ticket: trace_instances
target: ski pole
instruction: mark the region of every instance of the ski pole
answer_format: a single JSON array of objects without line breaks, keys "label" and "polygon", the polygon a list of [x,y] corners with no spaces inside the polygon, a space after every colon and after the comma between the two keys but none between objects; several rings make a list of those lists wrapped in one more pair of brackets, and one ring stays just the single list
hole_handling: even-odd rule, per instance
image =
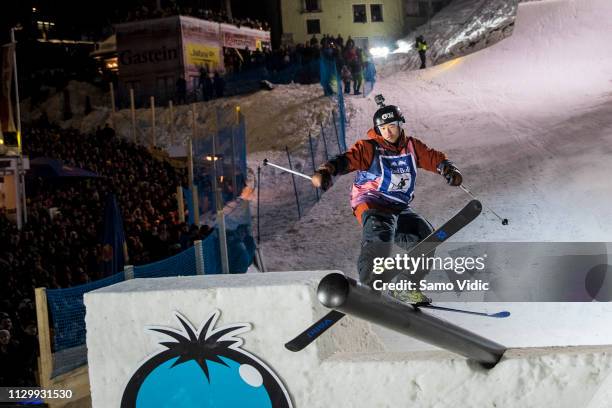
[{"label": "ski pole", "polygon": [[[508,225],[509,222],[507,218],[503,218],[495,212],[495,211],[485,204],[483,204],[487,209],[499,219],[501,220],[503,226],[504,225]],[[463,183],[459,187],[472,198],[477,200],[480,201]]]},{"label": "ski pole", "polygon": [[264,167],[266,164],[284,171],[298,176],[306,179],[310,180],[313,179],[309,176],[305,174],[283,167],[279,165],[274,164],[268,161],[268,159],[264,159],[263,161]]}]

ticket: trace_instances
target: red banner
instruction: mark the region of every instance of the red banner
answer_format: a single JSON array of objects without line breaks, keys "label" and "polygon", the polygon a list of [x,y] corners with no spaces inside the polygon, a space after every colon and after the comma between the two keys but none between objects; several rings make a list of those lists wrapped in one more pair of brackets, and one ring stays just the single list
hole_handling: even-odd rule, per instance
[{"label": "red banner", "polygon": [[263,46],[269,46],[270,42],[270,32],[266,31],[242,27],[239,28],[235,26],[224,24],[220,24],[223,46],[229,48],[246,49],[247,47],[252,51]]}]

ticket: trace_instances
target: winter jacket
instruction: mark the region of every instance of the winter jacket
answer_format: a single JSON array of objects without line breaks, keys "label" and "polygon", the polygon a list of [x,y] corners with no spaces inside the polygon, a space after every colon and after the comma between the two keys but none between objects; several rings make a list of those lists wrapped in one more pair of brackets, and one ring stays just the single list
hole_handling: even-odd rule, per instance
[{"label": "winter jacket", "polygon": [[353,79],[351,71],[347,65],[345,65],[342,67],[341,74],[342,80],[345,82],[352,81]]},{"label": "winter jacket", "polygon": [[361,222],[361,215],[365,210],[374,208],[391,212],[400,212],[408,207],[413,198],[417,173],[417,169],[421,168],[433,172],[437,172],[437,166],[447,158],[445,153],[432,149],[418,139],[406,136],[403,130],[397,144],[391,144],[385,140],[372,129],[367,132],[368,138],[357,141],[349,150],[326,163],[321,167],[335,176],[357,171],[351,193],[351,206],[355,215]]}]

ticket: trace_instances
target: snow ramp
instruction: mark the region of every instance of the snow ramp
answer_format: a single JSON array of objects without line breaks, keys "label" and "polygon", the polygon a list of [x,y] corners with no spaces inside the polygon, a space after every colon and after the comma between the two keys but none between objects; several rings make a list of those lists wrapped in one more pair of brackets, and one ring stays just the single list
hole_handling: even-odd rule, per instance
[{"label": "snow ramp", "polygon": [[[85,294],[89,370],[93,407],[120,406],[128,383],[145,363],[166,349],[160,343],[169,341],[169,337],[151,328],[180,332],[185,330],[177,315],[200,331],[213,311],[220,313],[215,325],[219,328],[240,323],[249,324],[250,330],[237,335],[245,342],[239,346],[266,364],[286,390],[294,407],[444,407],[451,406],[474,407],[585,407],[590,402],[606,401],[606,391],[601,388],[612,370],[612,346],[598,346],[519,348],[509,349],[493,369],[487,370],[467,362],[464,358],[436,349],[398,353],[387,352],[369,323],[347,317],[301,352],[293,353],[284,348],[284,343],[328,312],[316,299],[315,293],[319,280],[332,271],[304,271],[224,276],[205,276],[130,280]],[[159,399],[178,391],[168,385],[160,394]],[[214,373],[222,365],[208,360],[209,372]],[[258,382],[244,380],[254,387],[262,386]],[[501,340],[499,336],[493,335],[492,340]]]}]

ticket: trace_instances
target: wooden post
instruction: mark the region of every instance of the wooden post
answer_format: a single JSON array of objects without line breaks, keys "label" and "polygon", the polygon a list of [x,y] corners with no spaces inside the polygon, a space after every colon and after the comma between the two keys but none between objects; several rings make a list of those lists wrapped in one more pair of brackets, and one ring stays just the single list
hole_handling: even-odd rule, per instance
[{"label": "wooden post", "polygon": [[185,222],[185,221],[184,200],[182,186],[179,185],[177,188],[177,197],[178,215],[178,219],[180,223]]},{"label": "wooden post", "polygon": [[226,228],[224,210],[223,206],[223,202],[220,189],[215,189],[216,203],[216,212],[217,224],[219,235],[219,246],[221,259],[222,271],[223,274],[230,274],[229,267]]},{"label": "wooden post", "polygon": [[195,225],[199,227],[200,224],[199,207],[198,187],[194,184],[192,186],[192,200],[194,211],[194,221]]},{"label": "wooden post", "polygon": [[41,388],[48,388],[51,383],[52,367],[52,355],[50,335],[49,320],[46,292],[46,288],[35,288],[35,297],[38,337],[39,341],[40,365],[39,369]]},{"label": "wooden post", "polygon": [[151,139],[150,143],[152,148],[156,146],[156,125],[155,104],[155,97],[151,95],[150,99],[151,113]]},{"label": "wooden post", "polygon": [[169,102],[169,116],[170,136],[170,146],[174,145],[176,138],[175,131],[174,116],[174,112],[173,103],[171,99]]},{"label": "wooden post", "polygon": [[130,102],[131,110],[132,132],[132,140],[134,143],[138,143],[136,131],[136,124],[135,107],[135,103],[134,92],[133,88],[130,88]]}]

